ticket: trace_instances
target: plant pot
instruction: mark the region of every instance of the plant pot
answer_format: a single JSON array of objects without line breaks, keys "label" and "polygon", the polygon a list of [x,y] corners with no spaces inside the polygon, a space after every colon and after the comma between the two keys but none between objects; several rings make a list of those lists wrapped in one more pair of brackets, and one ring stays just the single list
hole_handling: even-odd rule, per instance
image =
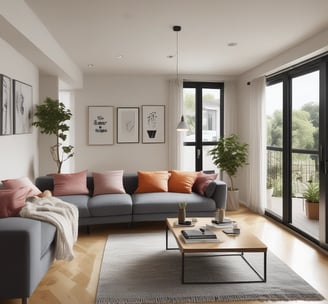
[{"label": "plant pot", "polygon": [[229,211],[233,211],[238,210],[239,206],[239,190],[228,190],[227,193],[227,203],[226,210]]},{"label": "plant pot", "polygon": [[183,224],[185,222],[186,216],[186,209],[184,208],[179,208],[178,217],[178,222],[179,224]]},{"label": "plant pot", "polygon": [[149,138],[155,138],[156,132],[158,130],[147,130],[147,131]]},{"label": "plant pot", "polygon": [[319,203],[315,203],[307,201],[306,202],[305,208],[306,214],[306,216],[310,219],[318,220],[319,218]]}]

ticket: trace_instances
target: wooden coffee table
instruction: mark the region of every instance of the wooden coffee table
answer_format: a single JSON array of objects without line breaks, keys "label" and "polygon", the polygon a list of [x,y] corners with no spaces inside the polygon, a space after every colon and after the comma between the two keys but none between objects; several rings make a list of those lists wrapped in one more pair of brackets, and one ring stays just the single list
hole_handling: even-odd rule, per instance
[{"label": "wooden coffee table", "polygon": [[[200,227],[204,227],[206,224],[211,223],[212,218],[197,218],[197,221],[194,227],[187,227],[175,226],[174,223],[177,222],[177,218],[166,218],[166,250],[180,250],[182,259],[181,264],[181,281],[185,284],[219,283],[245,283],[266,282],[267,276],[267,246],[263,243],[255,236],[245,228],[241,228],[240,235],[232,236],[227,235],[218,229],[213,230],[222,242],[216,243],[207,243],[203,242],[195,243],[185,243],[181,234],[181,230],[186,229],[196,229]],[[252,271],[254,271],[259,278],[259,280],[245,281],[235,280],[237,281],[226,281],[204,282],[185,281],[185,255],[188,254],[196,254],[207,253],[213,253],[213,255],[205,255],[209,257],[232,256],[240,256],[248,265]],[[244,254],[251,252],[263,254],[263,273],[261,274],[251,265]],[[168,242],[168,236],[169,230],[175,238],[178,248],[170,248]]]}]

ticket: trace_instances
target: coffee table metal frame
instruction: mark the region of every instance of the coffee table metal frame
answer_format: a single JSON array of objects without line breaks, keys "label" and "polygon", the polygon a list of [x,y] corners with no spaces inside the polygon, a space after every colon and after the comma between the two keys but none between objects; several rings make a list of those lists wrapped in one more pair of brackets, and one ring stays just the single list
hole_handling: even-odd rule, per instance
[{"label": "coffee table metal frame", "polygon": [[[166,223],[166,250],[180,250],[181,254],[181,282],[184,284],[226,284],[249,283],[253,283],[266,282],[267,278],[267,247],[253,235],[248,235],[248,238],[252,238],[258,246],[248,247],[237,246],[233,247],[225,247],[223,243],[199,243],[185,244],[180,235],[182,229],[186,229],[189,227],[174,227],[174,222],[176,219],[167,218]],[[250,268],[259,278],[259,280],[245,280],[223,281],[212,281],[208,282],[198,281],[185,281],[185,266],[186,254],[191,253],[208,253],[205,255],[188,256],[188,258],[198,258],[202,257],[207,258],[229,256],[240,256]],[[256,270],[254,266],[248,261],[244,253],[248,252],[263,253],[263,274]],[[170,231],[173,235],[179,247],[169,247],[168,235]],[[224,233],[218,230],[217,234],[222,238]],[[206,218],[199,219],[200,222],[206,222]],[[213,252],[217,253],[222,252],[224,253],[208,255]],[[238,238],[241,236],[232,236],[232,238]],[[207,249],[206,244],[211,244]],[[207,219],[208,223],[212,219]],[[186,246],[189,245],[196,245],[197,246]],[[213,248],[213,244],[217,245]]]}]

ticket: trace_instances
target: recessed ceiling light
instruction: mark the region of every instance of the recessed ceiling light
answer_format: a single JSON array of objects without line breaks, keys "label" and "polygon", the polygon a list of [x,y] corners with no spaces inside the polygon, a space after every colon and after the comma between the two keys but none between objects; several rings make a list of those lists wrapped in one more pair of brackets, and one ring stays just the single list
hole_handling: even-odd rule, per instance
[{"label": "recessed ceiling light", "polygon": [[239,43],[235,42],[231,42],[227,43],[227,46],[232,47],[238,46],[236,45]]},{"label": "recessed ceiling light", "polygon": [[116,55],[115,58],[118,59],[122,59],[123,57],[123,55]]},{"label": "recessed ceiling light", "polygon": [[96,66],[93,64],[88,64],[88,68],[92,68]]}]

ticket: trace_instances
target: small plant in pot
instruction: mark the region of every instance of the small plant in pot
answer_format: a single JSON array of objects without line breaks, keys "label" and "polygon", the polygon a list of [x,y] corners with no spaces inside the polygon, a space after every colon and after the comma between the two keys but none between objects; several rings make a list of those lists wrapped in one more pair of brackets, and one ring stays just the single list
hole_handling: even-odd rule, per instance
[{"label": "small plant in pot", "polygon": [[185,223],[186,215],[186,205],[188,205],[184,202],[181,202],[177,205],[179,206],[178,221],[179,224],[183,224]]},{"label": "small plant in pot", "polygon": [[224,137],[220,139],[215,147],[209,151],[209,152],[216,167],[220,170],[226,172],[230,181],[230,185],[228,189],[227,210],[234,210],[238,209],[239,205],[239,190],[235,187],[234,182],[234,178],[237,173],[238,169],[248,164],[247,160],[248,156],[248,144],[241,143],[237,134],[233,134],[228,137]]},{"label": "small plant in pot", "polygon": [[309,219],[313,219],[318,220],[319,218],[319,209],[320,191],[319,184],[314,182],[311,180],[307,183],[304,193],[303,191],[303,196],[306,201],[306,206],[305,204],[306,210],[306,215]]},{"label": "small plant in pot", "polygon": [[65,132],[69,131],[69,126],[65,122],[71,119],[72,114],[70,110],[65,108],[65,105],[57,100],[52,99],[47,97],[44,102],[36,106],[36,111],[34,116],[38,119],[31,124],[40,128],[40,133],[51,135],[55,135],[55,139],[56,143],[50,147],[50,151],[51,155],[57,166],[57,173],[61,173],[61,170],[63,162],[74,156],[72,151],[74,147],[71,145],[63,145],[63,143],[67,138]]}]

